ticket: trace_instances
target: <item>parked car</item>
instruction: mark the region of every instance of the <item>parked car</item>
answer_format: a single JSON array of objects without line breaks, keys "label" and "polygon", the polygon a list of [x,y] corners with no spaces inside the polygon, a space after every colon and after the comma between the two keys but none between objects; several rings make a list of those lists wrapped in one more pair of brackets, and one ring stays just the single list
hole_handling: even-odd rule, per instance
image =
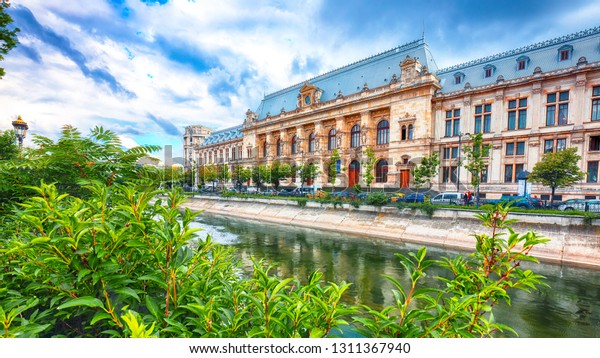
[{"label": "parked car", "polygon": [[424,202],[425,198],[425,194],[421,193],[410,193],[397,200],[399,202],[413,203],[415,202],[420,203]]},{"label": "parked car", "polygon": [[504,195],[499,199],[488,199],[485,203],[495,205],[499,203],[512,203],[512,206],[519,208],[535,209],[533,208],[539,209],[544,207],[544,202],[537,198],[518,196],[508,195]]},{"label": "parked car", "polygon": [[464,195],[459,192],[445,192],[441,193],[430,199],[431,204],[457,205],[465,205]]},{"label": "parked car", "polygon": [[558,206],[558,210],[563,211],[571,211],[575,210],[579,211],[600,212],[600,200],[594,200],[574,199],[570,199],[563,202]]},{"label": "parked car", "polygon": [[586,200],[582,199],[568,199],[568,200],[558,203],[557,208],[558,210],[563,211],[570,211],[575,210],[584,211],[585,209]]},{"label": "parked car", "polygon": [[282,189],[276,193],[277,196],[288,197],[294,196],[295,192],[293,191],[296,189]]},{"label": "parked car", "polygon": [[356,194],[346,191],[340,191],[342,192],[337,192],[332,195],[332,196],[336,198],[340,198],[348,200],[354,199],[356,198]]},{"label": "parked car", "polygon": [[398,192],[394,192],[396,193],[392,193],[388,194],[389,200],[390,202],[394,203],[400,201],[405,195],[404,193]]}]

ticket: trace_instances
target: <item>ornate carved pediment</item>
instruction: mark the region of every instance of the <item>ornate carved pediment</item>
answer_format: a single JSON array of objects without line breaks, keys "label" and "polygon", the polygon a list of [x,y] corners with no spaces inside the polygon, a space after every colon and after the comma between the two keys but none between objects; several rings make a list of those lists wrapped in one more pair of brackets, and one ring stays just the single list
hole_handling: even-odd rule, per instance
[{"label": "ornate carved pediment", "polygon": [[320,103],[320,99],[323,92],[321,89],[307,82],[300,88],[299,93],[297,107],[299,108],[308,107],[312,105]]}]

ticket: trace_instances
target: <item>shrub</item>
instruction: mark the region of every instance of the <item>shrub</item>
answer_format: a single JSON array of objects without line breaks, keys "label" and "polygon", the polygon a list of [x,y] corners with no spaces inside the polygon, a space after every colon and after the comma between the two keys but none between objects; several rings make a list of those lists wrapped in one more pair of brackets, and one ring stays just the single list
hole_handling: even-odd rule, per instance
[{"label": "shrub", "polygon": [[[538,261],[528,254],[533,246],[549,241],[532,232],[520,235],[511,230],[512,221],[506,220],[508,208],[500,206],[486,212],[476,215],[493,234],[474,234],[476,241],[476,252],[466,257],[460,255],[453,259],[426,260],[426,248],[422,248],[416,253],[410,253],[406,256],[397,254],[400,262],[407,272],[411,282],[409,287],[405,287],[394,278],[385,276],[394,286],[395,304],[379,310],[365,308],[368,313],[364,316],[355,316],[354,321],[358,327],[357,331],[366,337],[490,337],[496,332],[511,332],[516,335],[514,330],[494,320],[493,311],[494,306],[501,301],[510,304],[509,290],[516,289],[528,292],[543,284],[543,277],[520,267],[522,261]],[[442,283],[441,288],[422,287],[422,280],[427,274],[427,269],[433,265],[437,265],[448,270],[448,276],[436,278]]]},{"label": "shrub", "polygon": [[382,192],[373,192],[375,193],[370,193],[366,198],[365,200],[368,205],[378,206],[382,206],[387,204],[389,200],[388,196],[386,195]]}]

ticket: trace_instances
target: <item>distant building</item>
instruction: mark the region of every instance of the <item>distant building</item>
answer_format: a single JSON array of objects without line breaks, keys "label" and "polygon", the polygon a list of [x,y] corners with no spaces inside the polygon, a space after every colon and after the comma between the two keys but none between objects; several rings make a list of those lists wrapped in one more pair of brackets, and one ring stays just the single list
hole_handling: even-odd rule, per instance
[{"label": "distant building", "polygon": [[172,145],[165,145],[164,148],[164,160],[163,162],[165,167],[170,167],[173,165],[172,150]]},{"label": "distant building", "polygon": [[[372,147],[376,157],[373,188],[410,188],[413,178],[412,171],[421,158],[434,152],[440,153],[441,166],[433,188],[442,191],[456,190],[458,180],[462,191],[470,188],[470,175],[466,169],[459,170],[460,146],[469,144],[469,134],[482,133],[485,143],[492,147],[487,157],[488,168],[482,173],[481,192],[489,198],[518,193],[517,176],[524,171],[530,171],[545,153],[575,146],[582,157],[579,168],[588,174],[581,183],[557,191],[558,199],[574,197],[598,198],[600,194],[598,176],[600,155],[600,27],[587,30],[439,70],[423,38],[264,96],[256,111],[248,110],[243,124],[211,134],[203,143],[196,146],[196,157],[205,163],[238,161],[234,165],[252,166],[271,163],[276,160],[293,165],[312,163],[320,167],[320,175],[314,180],[319,187],[328,185],[327,161],[335,148],[341,155],[340,167],[346,169],[337,177],[336,186],[343,187],[365,184],[365,148]],[[549,189],[533,184],[531,194],[547,199]],[[296,177],[281,185],[300,184]]]},{"label": "distant building", "polygon": [[201,125],[191,125],[186,127],[183,139],[183,153],[184,163],[185,167],[190,167],[193,163],[193,161],[198,161],[197,153],[195,153],[195,147],[202,144],[212,131],[211,129]]}]

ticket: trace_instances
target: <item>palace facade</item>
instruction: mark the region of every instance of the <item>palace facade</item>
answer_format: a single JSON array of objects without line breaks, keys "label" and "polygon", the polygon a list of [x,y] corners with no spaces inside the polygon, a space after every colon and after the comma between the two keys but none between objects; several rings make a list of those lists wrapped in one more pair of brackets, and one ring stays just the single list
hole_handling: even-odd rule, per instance
[{"label": "palace facade", "polygon": [[[254,166],[278,161],[297,165],[313,163],[321,169],[314,185],[329,186],[326,167],[333,150],[337,149],[341,157],[339,166],[345,170],[336,177],[336,187],[350,187],[356,184],[364,185],[367,146],[373,149],[376,157],[372,187],[388,189],[411,188],[412,171],[421,158],[434,152],[440,153],[441,167],[432,189],[442,191],[469,190],[470,174],[458,165],[462,146],[469,144],[469,134],[482,133],[485,143],[490,145],[486,169],[482,174],[481,193],[489,198],[517,193],[517,175],[532,169],[544,153],[575,146],[582,158],[579,168],[588,174],[581,183],[556,191],[560,198],[599,198],[598,170],[600,157],[600,27],[599,27],[439,70],[427,45],[423,39],[390,50],[265,96],[256,111],[248,110],[242,125],[213,133],[203,142],[194,146],[194,158],[200,163],[232,162],[237,165]],[[529,192],[547,199],[548,188],[532,185]],[[285,185],[300,182],[292,178]]]}]

